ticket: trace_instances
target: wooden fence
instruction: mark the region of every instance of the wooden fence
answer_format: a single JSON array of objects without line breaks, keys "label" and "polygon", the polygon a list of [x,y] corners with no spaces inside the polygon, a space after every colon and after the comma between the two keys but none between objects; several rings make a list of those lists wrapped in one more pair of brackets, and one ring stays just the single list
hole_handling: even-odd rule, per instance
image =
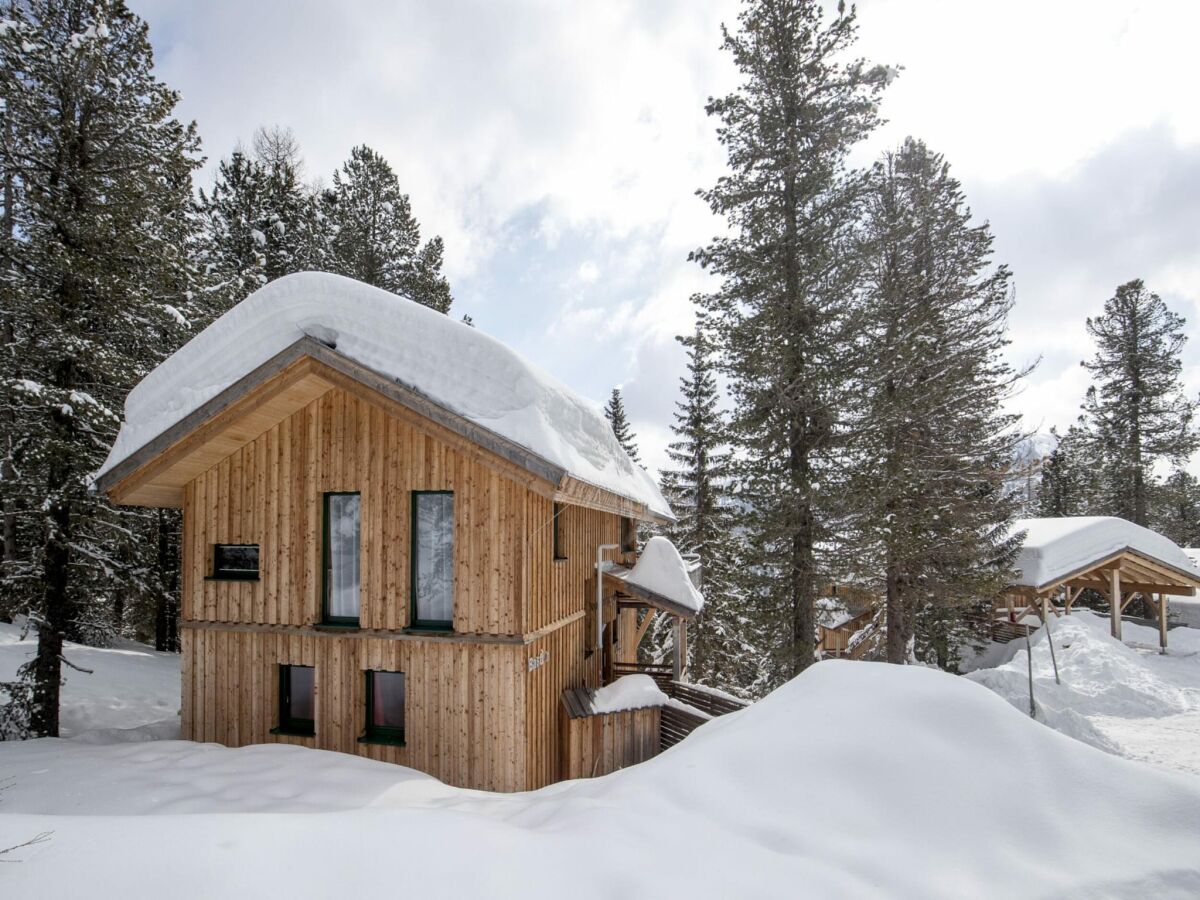
[{"label": "wooden fence", "polygon": [[563,778],[570,779],[600,776],[651,758],[660,751],[661,707],[652,707],[608,713],[593,713],[590,693],[584,689],[569,689],[562,694],[565,715],[561,717],[560,743]]}]

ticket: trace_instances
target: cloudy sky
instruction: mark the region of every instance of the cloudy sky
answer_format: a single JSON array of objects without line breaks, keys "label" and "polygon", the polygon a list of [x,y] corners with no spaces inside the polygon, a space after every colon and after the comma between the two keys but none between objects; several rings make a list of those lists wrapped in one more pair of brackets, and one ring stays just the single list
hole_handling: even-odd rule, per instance
[{"label": "cloudy sky", "polygon": [[[301,142],[309,178],[326,178],[357,143],[369,143],[392,162],[426,232],[444,236],[455,309],[598,402],[621,384],[647,463],[660,465],[684,357],[672,338],[691,325],[689,296],[707,283],[686,255],[720,229],[694,192],[721,173],[723,157],[703,102],[735,85],[735,74],[719,49],[719,24],[736,20],[733,0],[561,0],[402,2],[395,0],[207,0],[203,3],[130,0],[150,25],[160,76],[184,95],[181,114],[198,121],[209,162],[199,181],[207,185],[213,162],[266,123],[290,126]],[[1014,270],[1017,301],[1012,320],[1014,362],[1041,361],[1016,403],[1030,429],[1072,421],[1087,383],[1078,361],[1090,353],[1084,323],[1121,282],[1140,276],[1190,322],[1186,376],[1191,390],[1200,389],[1200,266],[1200,114],[1195,99],[1194,37],[1200,29],[1200,3],[1090,0],[859,0],[862,56],[905,67],[882,106],[888,123],[855,154],[863,164],[911,133],[947,156],[978,218],[993,225],[998,258]]]}]

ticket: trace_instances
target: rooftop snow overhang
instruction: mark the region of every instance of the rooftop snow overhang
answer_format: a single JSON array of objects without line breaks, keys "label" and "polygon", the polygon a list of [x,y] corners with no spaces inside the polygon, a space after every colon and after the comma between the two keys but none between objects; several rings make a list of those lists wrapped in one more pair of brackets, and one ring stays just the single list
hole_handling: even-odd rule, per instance
[{"label": "rooftop snow overhang", "polygon": [[95,489],[117,504],[180,508],[185,485],[330,390],[341,388],[410,418],[414,413],[442,437],[462,439],[483,451],[487,461],[504,469],[507,474],[558,500],[650,521],[665,521],[643,504],[572,477],[565,469],[509,439],[458,414],[411,387],[366,367],[311,337],[303,337],[237,381],[96,478]]},{"label": "rooftop snow overhang", "polygon": [[611,566],[603,571],[605,584],[635,599],[643,604],[651,606],[673,615],[689,620],[697,615],[698,611],[671,598],[628,580],[631,569],[620,566]]},{"label": "rooftop snow overhang", "polygon": [[1029,593],[1042,594],[1064,586],[1075,587],[1093,587],[1107,590],[1113,569],[1119,571],[1122,590],[1156,593],[1168,593],[1180,596],[1194,596],[1200,585],[1200,578],[1162,560],[1147,554],[1135,548],[1127,546],[1037,584],[1015,582],[1010,588]]}]

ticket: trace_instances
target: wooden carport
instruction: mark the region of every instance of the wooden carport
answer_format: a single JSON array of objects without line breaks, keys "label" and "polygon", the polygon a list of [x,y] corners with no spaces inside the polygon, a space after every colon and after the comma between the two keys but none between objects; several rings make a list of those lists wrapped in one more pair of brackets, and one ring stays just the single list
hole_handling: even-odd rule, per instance
[{"label": "wooden carport", "polygon": [[1031,519],[1018,521],[1015,528],[1026,533],[1026,541],[1018,556],[1018,578],[1006,591],[1006,603],[1009,620],[1016,622],[1033,612],[1044,621],[1050,614],[1067,615],[1084,590],[1093,590],[1105,596],[1110,604],[1111,634],[1120,640],[1122,615],[1131,602],[1140,597],[1154,613],[1158,626],[1160,648],[1167,650],[1168,596],[1194,596],[1200,584],[1200,575],[1178,545],[1150,530],[1113,517],[1071,517],[1055,519]]}]

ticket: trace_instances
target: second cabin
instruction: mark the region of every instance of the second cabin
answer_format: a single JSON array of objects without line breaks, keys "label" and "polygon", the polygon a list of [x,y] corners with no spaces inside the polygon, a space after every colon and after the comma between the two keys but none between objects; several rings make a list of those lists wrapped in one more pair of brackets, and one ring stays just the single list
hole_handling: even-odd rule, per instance
[{"label": "second cabin", "polygon": [[[676,618],[675,678],[681,674],[686,626],[702,602],[677,551],[659,537],[645,560],[637,560],[639,524],[669,522],[671,511],[650,476],[627,458],[598,410],[485,334],[415,303],[337,276],[310,273],[277,280],[243,301],[151,373],[128,397],[123,427],[96,486],[116,504],[181,508],[183,519],[181,625],[183,736],[232,746],[282,741],[412,766],[454,785],[504,791],[531,789],[593,771],[576,771],[573,722],[588,718],[587,697],[623,673],[639,671],[636,647],[656,615]],[[657,749],[659,718],[644,712],[603,723],[620,744],[605,769],[635,761]]]}]

